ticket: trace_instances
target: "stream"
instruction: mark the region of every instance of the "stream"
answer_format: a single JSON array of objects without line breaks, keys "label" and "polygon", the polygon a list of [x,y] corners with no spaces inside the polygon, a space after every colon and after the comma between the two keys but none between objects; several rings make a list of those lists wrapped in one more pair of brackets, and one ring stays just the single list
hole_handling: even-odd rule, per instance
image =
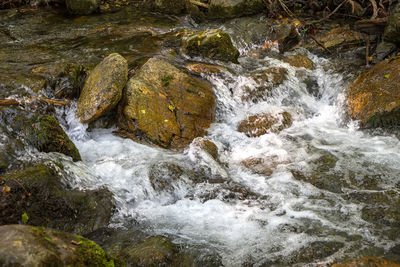
[{"label": "stream", "polygon": [[[393,135],[359,130],[357,122],[348,120],[345,113],[345,89],[357,70],[351,68],[351,59],[343,59],[343,64],[349,66],[345,71],[331,60],[302,49],[295,51],[308,56],[314,63],[315,69],[295,68],[270,53],[253,55],[265,40],[237,26],[240,18],[220,25],[216,22],[198,25],[186,17],[180,18],[140,13],[128,8],[118,12],[88,17],[70,18],[50,10],[27,10],[23,13],[0,16],[0,63],[1,81],[17,80],[19,76],[35,78],[44,66],[47,73],[68,61],[95,65],[111,52],[117,52],[126,57],[131,68],[153,55],[163,57],[180,67],[192,59],[184,55],[174,55],[165,39],[178,28],[194,28],[201,29],[221,27],[230,34],[241,53],[238,64],[215,62],[226,67],[220,74],[202,74],[203,78],[211,82],[217,99],[216,122],[211,125],[205,138],[217,144],[219,155],[217,160],[199,148],[194,141],[185,151],[177,152],[139,143],[113,135],[115,128],[86,130],[88,126],[80,123],[75,116],[76,105],[56,110],[59,120],[80,151],[83,162],[74,162],[68,157],[59,156],[71,178],[68,182],[73,187],[84,189],[106,187],[114,193],[117,209],[112,226],[118,228],[138,227],[151,234],[167,235],[177,244],[200,255],[217,254],[225,266],[320,266],[365,255],[387,257],[400,261],[399,249],[400,215],[400,140]],[[277,114],[284,111],[289,112],[293,118],[292,125],[278,133],[269,133],[256,137],[248,137],[237,129],[241,121],[252,115],[266,113]],[[257,87],[250,73],[271,67],[280,67],[288,70],[283,83],[256,98],[248,99],[246,95]],[[168,186],[156,191],[150,179],[152,175],[167,180]],[[263,16],[242,19],[261,26]],[[23,90],[32,90],[23,85]]]}]

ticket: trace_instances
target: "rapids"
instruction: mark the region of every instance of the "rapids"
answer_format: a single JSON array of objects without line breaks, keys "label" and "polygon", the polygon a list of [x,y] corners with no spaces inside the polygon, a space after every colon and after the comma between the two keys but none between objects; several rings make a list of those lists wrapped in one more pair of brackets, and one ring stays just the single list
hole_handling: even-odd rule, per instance
[{"label": "rapids", "polygon": [[[86,125],[80,124],[74,116],[75,108],[58,109],[58,117],[81,153],[84,162],[73,163],[68,157],[61,157],[66,170],[71,174],[70,185],[82,189],[106,187],[114,193],[118,211],[113,220],[113,227],[129,228],[138,226],[149,233],[166,235],[189,251],[206,254],[219,254],[225,266],[272,266],[305,265],[316,266],[365,255],[379,256],[388,255],[398,241],[399,223],[374,221],[374,215],[365,214],[365,204],[377,194],[388,195],[387,206],[376,206],[385,212],[391,201],[399,204],[400,140],[393,135],[372,133],[359,130],[356,122],[347,120],[345,113],[345,96],[347,83],[355,69],[345,73],[335,70],[331,61],[303,50],[314,63],[315,71],[295,68],[271,55],[253,57],[252,50],[259,48],[258,44],[248,43],[238,34],[233,38],[241,50],[240,65],[225,64],[226,69],[222,74],[204,75],[213,85],[217,100],[216,122],[209,128],[206,138],[218,145],[219,157],[217,161],[193,144],[181,153],[135,142],[113,135],[113,129],[95,129],[89,132]],[[116,15],[103,16],[105,22],[96,17],[83,19],[87,29],[80,28],[77,18],[72,26],[63,20],[55,21],[49,32],[29,33],[41,36],[39,41],[46,41],[65,26],[74,37],[69,42],[42,43],[47,48],[38,55],[48,61],[63,60],[76,53],[75,59],[82,57],[82,47],[93,62],[115,49],[125,55],[131,54],[130,63],[141,58],[140,49],[145,49],[148,55],[158,54],[142,42],[157,38],[147,32],[128,38],[129,29],[142,27],[141,22]],[[294,119],[292,126],[278,133],[270,133],[257,137],[248,137],[237,130],[239,122],[251,115],[267,112],[278,113],[282,111],[289,111]],[[255,89],[255,82],[250,75],[252,71],[265,69],[271,66],[288,68],[287,80],[266,95],[253,101],[242,100],[247,91]],[[185,171],[164,190],[154,190],[149,177],[154,168],[166,176],[170,173],[163,169],[169,164],[175,164]],[[80,37],[81,32],[106,32],[108,26],[116,37],[113,49],[106,49],[112,42]],[[174,19],[168,18],[172,25],[155,25],[149,28],[157,34],[163,34],[179,26],[196,27],[194,23],[186,19],[178,22]],[[263,161],[259,171],[247,168],[243,162],[250,159]],[[225,31],[236,34],[232,24],[226,24]],[[310,78],[316,86],[312,91],[305,80]],[[189,59],[182,56],[178,56],[177,63]],[[171,57],[166,53],[160,53],[165,57]],[[3,57],[7,56],[2,49]]]}]

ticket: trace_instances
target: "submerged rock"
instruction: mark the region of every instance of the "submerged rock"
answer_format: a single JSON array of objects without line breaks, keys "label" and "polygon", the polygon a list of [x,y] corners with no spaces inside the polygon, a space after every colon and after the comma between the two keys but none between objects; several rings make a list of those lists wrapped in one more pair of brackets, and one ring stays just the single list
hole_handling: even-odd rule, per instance
[{"label": "submerged rock", "polygon": [[209,140],[203,138],[199,138],[195,140],[194,139],[193,143],[196,147],[197,146],[210,155],[213,159],[217,160],[218,158],[218,148],[215,144],[215,143]]},{"label": "submerged rock", "polygon": [[27,223],[36,226],[44,226],[66,231],[71,231],[79,234],[86,233],[107,225],[113,213],[114,208],[112,195],[109,191],[105,189],[81,191],[77,190],[70,190],[64,186],[64,178],[67,174],[60,168],[60,164],[52,162],[45,162],[12,171],[0,177],[0,190],[3,192],[0,196],[0,224],[16,224],[23,220],[21,217],[25,212],[27,215]]},{"label": "submerged rock", "polygon": [[395,59],[391,60],[386,60],[365,71],[354,81],[350,85],[348,96],[349,113],[352,119],[359,120],[361,121],[361,125],[365,127],[388,127],[400,125],[400,93],[399,89],[400,79],[400,59]]},{"label": "submerged rock", "polygon": [[276,115],[272,114],[268,114],[254,115],[241,122],[238,127],[238,131],[245,133],[249,137],[257,137],[265,134],[269,132],[274,132],[276,133],[281,131],[286,128],[290,127],[292,123],[292,116],[287,112],[282,112]]},{"label": "submerged rock", "polygon": [[65,67],[57,76],[51,83],[51,87],[53,88],[55,97],[60,98],[75,99],[79,97],[81,91],[84,85],[85,80],[87,76],[87,69],[83,66],[79,64],[67,64]]},{"label": "submerged rock", "polygon": [[0,125],[6,125],[9,127],[0,127],[0,132],[14,140],[18,140],[26,146],[34,146],[38,151],[45,152],[59,152],[71,157],[76,161],[82,160],[80,154],[74,143],[70,139],[58,123],[57,119],[51,116],[28,111],[18,108],[2,107],[0,110]]},{"label": "submerged rock", "polygon": [[214,30],[209,30],[197,32],[192,32],[186,33],[182,40],[182,48],[185,53],[192,57],[200,56],[205,58],[210,59],[225,61],[230,61],[238,64],[239,51],[233,44],[229,35],[218,28]]},{"label": "submerged rock", "polygon": [[65,0],[65,2],[67,9],[71,14],[80,15],[88,15],[96,12],[99,11],[100,4],[100,0]]},{"label": "submerged rock", "polygon": [[184,170],[180,166],[173,163],[165,162],[160,162],[151,166],[149,172],[149,179],[152,186],[157,192],[162,191],[166,191],[170,192],[174,190],[173,183],[179,180],[184,173]]},{"label": "submerged rock", "polygon": [[255,14],[263,12],[264,8],[264,4],[262,0],[210,0],[209,5],[208,18],[229,18],[238,17],[242,16]]},{"label": "submerged rock", "polygon": [[109,55],[100,63],[96,66],[87,79],[80,95],[76,112],[81,122],[86,123],[90,122],[105,114],[117,105],[122,96],[122,91],[128,79],[128,65],[126,60],[120,54],[115,53]]},{"label": "submerged rock", "polygon": [[0,266],[21,266],[25,267],[40,266],[103,266],[105,267],[116,266],[113,258],[107,254],[104,250],[91,240],[69,233],[54,230],[23,225],[6,225],[0,227]]},{"label": "submerged rock", "polygon": [[335,264],[330,267],[400,267],[399,263],[392,262],[382,258],[367,257],[363,257],[363,258],[358,259],[339,264]]},{"label": "submerged rock", "polygon": [[256,85],[254,88],[250,87],[245,87],[245,93],[243,97],[242,96],[243,100],[255,100],[259,98],[265,97],[273,88],[278,86],[283,83],[286,78],[287,74],[287,69],[283,68],[277,68],[273,67],[264,70],[258,71],[251,73],[251,78],[255,81]]},{"label": "submerged rock", "polygon": [[141,138],[147,139],[163,147],[180,149],[184,147],[190,143],[194,138],[205,135],[205,130],[214,121],[215,107],[215,97],[211,89],[212,87],[210,83],[190,76],[182,72],[167,62],[161,59],[152,58],[145,63],[139,71],[129,81],[126,88],[126,94],[123,102],[120,106],[119,119],[119,126]]}]

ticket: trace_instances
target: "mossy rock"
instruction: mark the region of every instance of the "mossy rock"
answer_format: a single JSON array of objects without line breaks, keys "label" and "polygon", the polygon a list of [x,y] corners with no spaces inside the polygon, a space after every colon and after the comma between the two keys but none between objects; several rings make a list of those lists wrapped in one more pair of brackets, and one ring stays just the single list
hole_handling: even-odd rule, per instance
[{"label": "mossy rock", "polygon": [[106,114],[116,106],[122,97],[122,91],[128,79],[128,67],[127,60],[117,53],[108,55],[101,63],[99,63],[89,75],[86,81],[78,100],[77,110],[76,113],[81,122],[86,123],[90,122]]},{"label": "mossy rock", "polygon": [[237,48],[234,46],[230,37],[228,34],[219,29],[209,30],[197,32],[186,32],[182,40],[182,48],[185,53],[192,57],[200,57],[217,60],[224,61],[230,61],[234,63],[238,63],[239,52]]},{"label": "mossy rock", "polygon": [[7,135],[19,140],[26,145],[32,146],[41,152],[59,152],[71,157],[75,161],[81,160],[80,154],[74,143],[70,139],[61,127],[58,122],[54,117],[47,115],[43,115],[18,108],[2,107],[0,110],[0,122],[4,125],[8,125],[8,129],[4,129],[9,133]]},{"label": "mossy rock", "polygon": [[298,54],[294,54],[296,55],[291,55],[284,58],[283,61],[289,64],[294,67],[299,68],[305,68],[310,70],[314,70],[315,68],[313,63],[307,56]]},{"label": "mossy rock", "polygon": [[104,189],[83,191],[75,190],[70,190],[63,185],[64,179],[67,175],[57,164],[50,162],[30,166],[20,170],[15,170],[0,177],[0,187],[5,193],[0,195],[0,224],[15,224],[21,222],[21,215],[25,213],[29,216],[28,224],[39,226],[51,227],[59,230],[70,231],[81,234],[86,233],[107,225],[114,211],[114,207],[112,194],[108,190]]},{"label": "mossy rock", "polygon": [[363,127],[371,128],[382,127],[392,127],[400,125],[400,93],[399,89],[400,81],[400,59],[395,59],[391,60],[386,60],[379,63],[373,67],[364,71],[357,79],[351,83],[348,93],[348,111],[352,119],[360,120]]},{"label": "mossy rock", "polygon": [[6,225],[0,227],[0,237],[2,241],[0,245],[0,266],[22,266],[31,267],[48,266],[95,266],[112,267],[117,266],[112,257],[107,254],[104,250],[91,240],[69,233],[48,229],[24,225]]},{"label": "mossy rock", "polygon": [[134,246],[126,248],[122,253],[125,254],[126,261],[128,265],[138,267],[147,267],[170,266],[174,267],[183,266],[192,266],[192,259],[184,255],[179,253],[177,248],[170,240],[170,239],[164,236],[154,236],[147,239],[143,242]]},{"label": "mossy rock", "polygon": [[65,2],[67,9],[71,14],[80,15],[87,15],[98,12],[99,10],[100,4],[100,0],[65,0]]},{"label": "mossy rock", "polygon": [[363,258],[352,260],[344,263],[340,263],[332,265],[331,267],[400,267],[400,264],[381,258],[367,257],[363,257]]},{"label": "mossy rock", "polygon": [[251,15],[263,12],[265,7],[262,0],[209,0],[209,8],[207,16],[212,19],[227,18],[241,17],[242,16]]},{"label": "mossy rock", "polygon": [[254,115],[241,122],[238,127],[238,131],[245,133],[249,137],[257,137],[265,134],[269,132],[273,132],[277,133],[281,131],[286,128],[290,127],[292,123],[292,116],[287,112],[282,112],[276,115],[272,114],[266,114]]},{"label": "mossy rock", "polygon": [[205,135],[205,130],[214,121],[215,109],[215,97],[211,89],[212,87],[209,82],[192,77],[184,73],[164,60],[153,58],[145,63],[142,67],[128,82],[124,98],[119,107],[119,115],[118,124],[122,129],[134,134],[136,137],[150,141],[162,147],[180,149],[188,145],[194,138]]}]

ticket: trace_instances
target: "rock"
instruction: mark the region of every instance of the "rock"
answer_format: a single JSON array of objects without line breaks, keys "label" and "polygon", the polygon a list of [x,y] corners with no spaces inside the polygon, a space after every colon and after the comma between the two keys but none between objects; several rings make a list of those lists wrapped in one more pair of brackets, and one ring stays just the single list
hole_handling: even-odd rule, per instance
[{"label": "rock", "polygon": [[349,113],[352,119],[360,120],[363,127],[388,127],[400,125],[400,95],[399,91],[400,77],[400,58],[395,58],[397,59],[383,61],[371,68],[365,71],[354,81],[350,85],[348,96]]},{"label": "rock", "polygon": [[208,18],[231,18],[238,17],[260,13],[264,11],[264,5],[262,0],[210,0],[209,3]]},{"label": "rock", "polygon": [[281,164],[288,163],[281,160],[277,157],[271,156],[267,157],[253,157],[246,159],[241,162],[241,164],[255,173],[265,175],[271,175],[280,163]]},{"label": "rock", "polygon": [[324,34],[316,38],[322,44],[328,49],[346,50],[347,49],[356,47],[365,42],[363,35],[361,33],[343,28],[335,28]]},{"label": "rock", "polygon": [[54,266],[105,266],[103,267],[115,266],[114,259],[107,254],[104,250],[91,240],[70,233],[24,225],[6,225],[0,227],[0,237],[2,241],[0,244],[0,266],[21,266],[25,267]]},{"label": "rock", "polygon": [[67,9],[71,14],[80,15],[88,15],[99,11],[100,4],[100,0],[65,0],[65,2]]},{"label": "rock", "polygon": [[282,22],[274,27],[271,28],[270,38],[273,42],[278,44],[279,52],[283,53],[292,49],[300,43],[300,36],[296,28],[295,23]]},{"label": "rock", "polygon": [[379,43],[373,55],[373,63],[376,64],[378,63],[393,53],[397,50],[397,45],[393,43],[383,41]]},{"label": "rock", "polygon": [[187,8],[188,1],[186,0],[145,0],[144,3],[145,7],[151,10],[152,11],[154,11],[166,14],[179,15],[185,13]]},{"label": "rock", "polygon": [[398,3],[392,10],[387,22],[387,26],[386,27],[382,37],[383,41],[396,44],[398,46],[400,46],[400,3]]},{"label": "rock", "polygon": [[305,68],[310,70],[314,70],[315,68],[313,63],[307,56],[303,55],[295,54],[296,55],[291,55],[287,57],[284,58],[283,61],[297,68]]},{"label": "rock", "polygon": [[277,68],[273,67],[265,70],[257,71],[250,74],[252,78],[256,84],[255,88],[250,87],[246,87],[244,95],[242,98],[244,100],[255,100],[258,98],[262,98],[274,88],[278,86],[283,83],[286,77],[287,73],[287,69],[283,68]]},{"label": "rock", "polygon": [[225,68],[222,66],[208,64],[200,63],[189,63],[185,65],[185,68],[191,72],[197,74],[217,74],[222,72]]},{"label": "rock", "polygon": [[19,108],[1,107],[0,110],[0,125],[8,125],[8,127],[0,129],[4,135],[8,136],[13,139],[17,139],[26,146],[34,146],[38,151],[45,152],[57,152],[62,153],[73,158],[74,161],[82,160],[80,154],[74,143],[70,139],[58,123],[57,119],[52,116],[26,111]]},{"label": "rock", "polygon": [[200,56],[204,58],[216,60],[226,61],[230,61],[234,63],[238,63],[239,52],[232,42],[230,36],[226,33],[219,29],[210,30],[194,32],[190,32],[186,33],[182,39],[182,48],[185,53],[192,57]]},{"label": "rock", "polygon": [[160,266],[192,266],[192,259],[179,253],[176,247],[170,240],[170,239],[164,236],[155,236],[146,239],[145,241],[135,246],[129,247],[122,252],[125,256],[127,263],[133,266],[155,266],[153,267]]},{"label": "rock", "polygon": [[122,96],[122,91],[128,79],[128,65],[126,60],[120,54],[115,53],[108,55],[101,63],[100,62],[90,74],[85,83],[78,101],[77,111],[76,112],[81,122],[86,123],[90,122],[105,114],[117,105]]},{"label": "rock", "polygon": [[180,166],[173,163],[165,162],[160,162],[155,164],[150,167],[149,175],[149,179],[152,186],[154,190],[158,192],[161,191],[165,191],[172,192],[174,189],[173,183],[181,178],[182,175],[184,175],[184,172]]},{"label": "rock", "polygon": [[287,112],[282,112],[276,115],[270,114],[264,114],[254,115],[249,117],[245,120],[240,123],[238,127],[238,131],[245,133],[249,137],[257,137],[265,134],[269,132],[274,132],[276,133],[281,131],[286,128],[290,127],[292,123],[292,116]]},{"label": "rock", "polygon": [[218,147],[211,141],[203,138],[199,139],[201,138],[194,140],[193,144],[199,147],[206,152],[212,157],[216,160],[218,159]]},{"label": "rock", "polygon": [[67,64],[63,70],[59,74],[51,83],[51,87],[53,88],[55,97],[57,98],[61,98],[74,99],[78,98],[80,94],[87,76],[87,71],[85,67],[79,64]]},{"label": "rock", "polygon": [[382,258],[366,257],[362,257],[364,258],[354,260],[339,264],[335,264],[330,267],[400,267],[400,264],[393,262],[387,260]]},{"label": "rock", "polygon": [[79,234],[90,232],[98,228],[106,226],[109,222],[114,210],[113,198],[111,193],[105,189],[81,191],[68,189],[64,185],[67,175],[60,164],[52,162],[41,162],[34,165],[26,166],[8,173],[0,177],[0,191],[4,193],[0,195],[0,225],[9,224],[18,224],[21,220],[21,215],[25,213],[28,215],[29,219],[27,223],[36,226],[44,226],[66,231],[70,231]]},{"label": "rock", "polygon": [[184,147],[190,143],[194,138],[205,135],[205,130],[214,121],[215,107],[215,97],[211,89],[212,85],[208,82],[192,77],[182,72],[167,62],[161,59],[152,58],[148,60],[136,74],[129,81],[126,88],[126,93],[124,101],[120,106],[119,119],[119,126],[123,129],[145,139],[149,140],[163,147],[179,149]]}]

